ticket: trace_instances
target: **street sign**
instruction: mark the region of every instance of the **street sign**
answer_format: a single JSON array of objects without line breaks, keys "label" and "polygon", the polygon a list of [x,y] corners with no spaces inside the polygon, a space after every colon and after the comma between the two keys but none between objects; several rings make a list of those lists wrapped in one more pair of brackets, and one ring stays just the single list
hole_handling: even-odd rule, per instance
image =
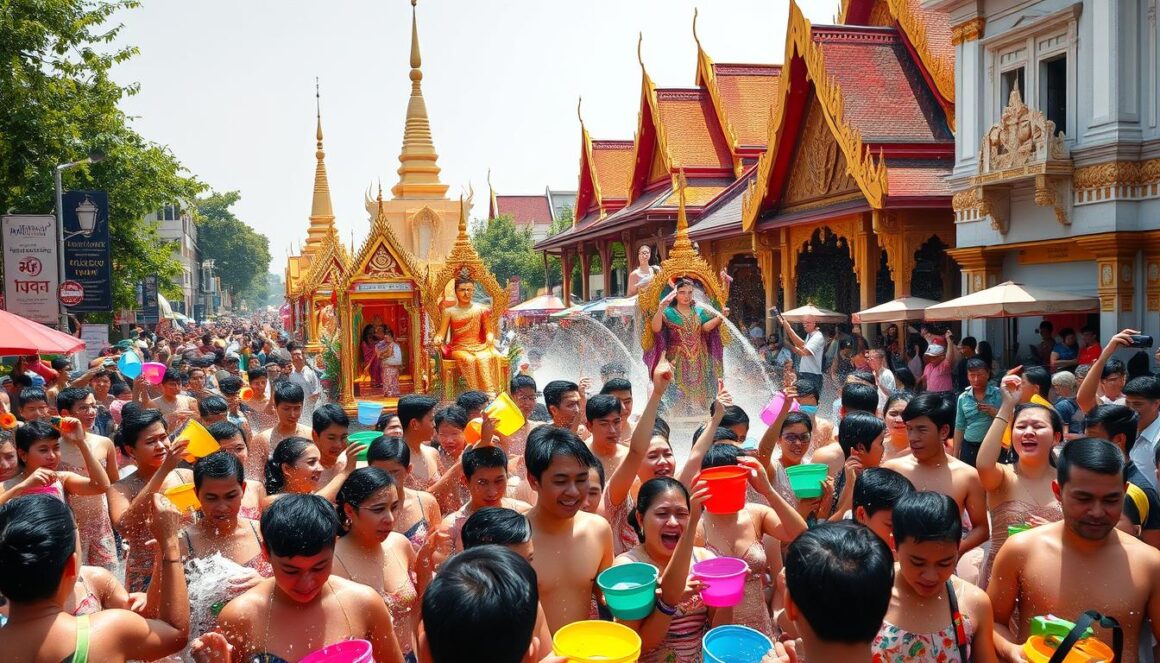
[{"label": "street sign", "polygon": [[59,322],[60,311],[52,296],[58,285],[57,240],[55,215],[7,215],[2,218],[2,228],[4,259],[4,279],[6,302],[9,309],[33,321],[54,325]]},{"label": "street sign", "polygon": [[158,295],[158,277],[154,275],[145,276],[142,286],[142,306],[144,317],[144,324],[157,324],[160,319],[160,311]]},{"label": "street sign", "polygon": [[84,300],[85,294],[85,288],[81,283],[71,280],[66,280],[61,282],[58,288],[58,297],[61,303],[67,307],[73,307],[79,304]]},{"label": "street sign", "polygon": [[61,278],[79,282],[83,287],[84,297],[82,301],[69,307],[75,312],[110,312],[112,308],[111,248],[107,194],[103,191],[68,191],[63,194],[62,214],[64,233],[64,273]]}]

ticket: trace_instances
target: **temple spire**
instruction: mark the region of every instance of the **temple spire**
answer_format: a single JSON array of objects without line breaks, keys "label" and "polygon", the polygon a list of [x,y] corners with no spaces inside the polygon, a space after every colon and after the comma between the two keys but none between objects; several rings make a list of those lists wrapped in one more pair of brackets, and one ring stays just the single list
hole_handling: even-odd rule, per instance
[{"label": "temple spire", "polygon": [[689,229],[686,211],[686,192],[687,182],[683,166],[676,175],[676,185],[678,196],[678,211],[673,248],[669,252],[669,257],[680,255],[696,255],[689,237]]},{"label": "temple spire", "polygon": [[410,58],[412,90],[407,108],[404,138],[399,160],[401,164],[398,170],[399,182],[391,189],[395,199],[445,199],[447,188],[439,179],[440,169],[437,163],[438,156],[435,150],[427,111],[421,88],[422,74],[416,11],[417,0],[412,0],[412,28]]},{"label": "temple spire", "polygon": [[305,249],[306,253],[313,253],[321,244],[324,237],[334,230],[334,216],[325,163],[325,154],[323,146],[323,133],[321,123],[319,81],[316,77],[316,168],[308,236]]}]

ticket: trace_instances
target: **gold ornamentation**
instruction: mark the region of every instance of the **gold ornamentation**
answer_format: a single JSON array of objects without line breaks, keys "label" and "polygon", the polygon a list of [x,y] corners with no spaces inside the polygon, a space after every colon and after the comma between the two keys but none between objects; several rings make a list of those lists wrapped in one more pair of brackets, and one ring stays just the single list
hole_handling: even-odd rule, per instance
[{"label": "gold ornamentation", "polygon": [[817,103],[812,103],[809,109],[794,160],[796,166],[791,173],[785,198],[785,206],[789,207],[796,203],[852,191],[857,192],[858,186],[846,167],[846,160],[833,136]]},{"label": "gold ornamentation", "polygon": [[1108,200],[1139,200],[1160,197],[1160,158],[1146,161],[1117,161],[1076,168],[1073,177],[1076,204],[1083,204]]},{"label": "gold ornamentation", "polygon": [[928,39],[930,32],[921,16],[913,10],[913,3],[909,0],[887,0],[891,11],[914,49],[919,55],[925,68],[937,87],[939,94],[951,104],[947,119],[954,125],[953,113],[955,94],[954,74],[955,64],[953,59],[937,55],[933,51]]},{"label": "gold ornamentation", "polygon": [[[642,53],[643,33],[638,36],[637,53],[642,75],[642,95],[644,102],[638,114],[638,124],[633,149],[633,164],[639,164],[641,142],[644,136],[645,113],[646,109],[655,132],[656,153],[653,158],[663,165],[664,172],[673,173],[674,163],[668,147],[667,133],[659,115],[656,88],[644,65]],[[628,172],[628,199],[627,204],[631,204],[641,192],[639,187],[634,188],[636,165]]]},{"label": "gold ornamentation", "polygon": [[985,19],[982,17],[975,17],[965,22],[952,26],[951,31],[953,45],[957,46],[970,41],[974,41],[980,39],[984,33]]},{"label": "gold ornamentation", "polygon": [[385,248],[396,263],[401,263],[401,269],[394,276],[377,278],[410,279],[420,286],[424,282],[428,269],[420,266],[414,256],[400,245],[387,220],[386,212],[383,208],[382,192],[380,187],[377,199],[377,211],[368,234],[358,254],[350,263],[351,267],[342,282],[341,291],[349,290],[354,280],[361,278],[376,278],[372,276],[370,263],[380,248]]}]

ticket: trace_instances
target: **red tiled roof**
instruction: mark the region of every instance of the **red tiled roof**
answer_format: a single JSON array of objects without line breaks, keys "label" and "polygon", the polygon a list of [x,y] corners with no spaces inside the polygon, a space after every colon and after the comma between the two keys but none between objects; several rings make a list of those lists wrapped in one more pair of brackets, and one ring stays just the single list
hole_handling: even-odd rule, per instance
[{"label": "red tiled roof", "polygon": [[949,160],[943,161],[935,161],[908,159],[886,159],[888,197],[908,197],[951,196],[953,192],[946,179],[951,173],[954,164]]},{"label": "red tiled roof", "polygon": [[844,120],[860,131],[865,143],[902,143],[954,141],[946,119],[909,55],[898,31],[893,28],[874,28],[855,26],[813,26],[813,38],[824,53],[827,72],[841,88],[844,102]]},{"label": "red tiled roof", "polygon": [[772,107],[779,101],[780,65],[744,64],[715,64],[713,70],[724,113],[733,129],[740,146],[765,146],[768,135],[768,125]]},{"label": "red tiled roof", "polygon": [[512,217],[517,226],[532,225],[548,225],[552,222],[551,210],[546,195],[495,195],[498,209],[497,215],[508,215]]},{"label": "red tiled roof", "polygon": [[910,11],[918,17],[925,28],[927,48],[931,56],[947,60],[953,65],[955,61],[955,48],[952,42],[950,19],[949,12],[930,10],[923,7],[923,0],[906,0],[910,6]]},{"label": "red tiled roof", "polygon": [[633,165],[633,140],[592,140],[592,154],[593,166],[603,199],[627,199],[629,180]]},{"label": "red tiled roof", "polygon": [[656,89],[659,120],[665,131],[669,153],[673,160],[673,166],[732,169],[732,159],[728,145],[716,119],[710,96],[704,89]]}]

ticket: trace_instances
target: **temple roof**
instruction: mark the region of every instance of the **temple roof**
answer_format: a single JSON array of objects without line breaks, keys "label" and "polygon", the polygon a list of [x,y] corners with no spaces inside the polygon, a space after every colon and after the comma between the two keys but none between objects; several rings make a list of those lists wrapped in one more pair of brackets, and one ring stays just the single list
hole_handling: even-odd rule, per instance
[{"label": "temple roof", "polygon": [[710,95],[704,89],[656,89],[657,111],[660,122],[665,128],[669,153],[674,163],[687,168],[703,167],[711,169],[732,169],[732,158],[727,141],[715,116]]},{"label": "temple roof", "polygon": [[531,195],[494,195],[495,207],[489,210],[489,220],[502,215],[509,215],[517,225],[549,225],[552,221],[552,212],[547,194]]},{"label": "temple roof", "polygon": [[764,147],[767,136],[769,119],[772,107],[778,101],[781,65],[747,64],[731,64],[713,63],[714,76],[720,95],[723,113],[735,133],[740,146],[751,146]]},{"label": "temple roof", "polygon": [[703,209],[701,217],[690,229],[690,237],[697,241],[709,240],[738,235],[742,232],[741,221],[743,198],[755,167],[751,166],[743,176],[724,190],[708,205]]},{"label": "temple roof", "polygon": [[316,82],[316,164],[310,220],[304,255],[309,256],[319,249],[325,237],[334,230],[334,216],[325,162],[325,154],[323,146],[323,133],[321,124],[320,97],[317,81]]},{"label": "temple roof", "polygon": [[591,214],[598,218],[621,208],[628,197],[628,186],[633,164],[634,142],[627,140],[593,140],[585,127],[578,102],[577,110],[581,131],[581,151],[577,189],[573,213],[573,224]]}]

